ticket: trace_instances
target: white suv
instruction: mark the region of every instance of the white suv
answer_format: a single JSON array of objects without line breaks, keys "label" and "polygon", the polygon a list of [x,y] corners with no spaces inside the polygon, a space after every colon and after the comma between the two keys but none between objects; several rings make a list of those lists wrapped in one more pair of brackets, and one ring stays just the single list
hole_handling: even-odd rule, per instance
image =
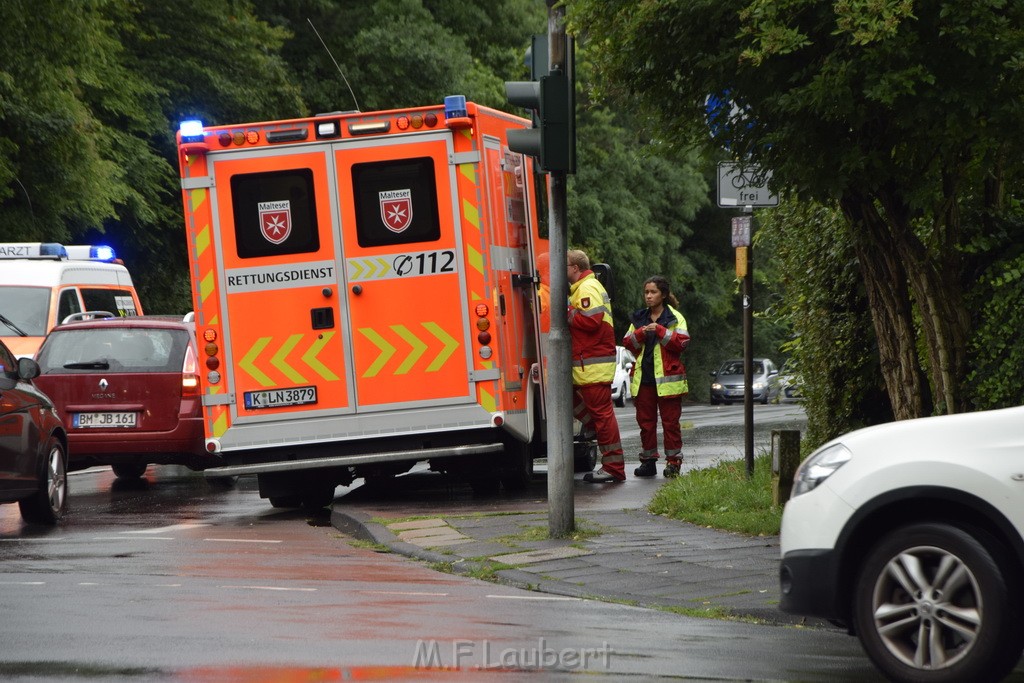
[{"label": "white suv", "polygon": [[821,447],[800,466],[781,522],[781,609],[788,613],[826,618],[856,634],[873,663],[894,681],[1001,681],[1019,661],[1024,647],[1024,411],[1023,407],[904,421],[854,431]]}]

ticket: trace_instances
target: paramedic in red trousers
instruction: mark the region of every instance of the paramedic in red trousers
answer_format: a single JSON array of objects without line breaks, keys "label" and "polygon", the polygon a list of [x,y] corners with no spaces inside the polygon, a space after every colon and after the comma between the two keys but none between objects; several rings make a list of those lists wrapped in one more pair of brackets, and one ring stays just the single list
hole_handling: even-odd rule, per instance
[{"label": "paramedic in red trousers", "polygon": [[570,286],[568,316],[572,355],[572,378],[574,386],[574,416],[583,423],[585,430],[594,430],[601,453],[601,468],[584,476],[584,481],[595,483],[619,482],[625,479],[624,457],[611,397],[611,383],[614,377],[616,354],[616,341],[612,321],[610,297],[590,267],[589,257],[582,251],[570,249],[567,253],[567,275]]},{"label": "paramedic in red trousers", "polygon": [[679,476],[682,459],[682,446],[680,422],[682,397],[688,390],[685,368],[680,356],[690,341],[684,316],[674,307],[679,303],[671,293],[668,281],[663,276],[654,276],[645,281],[643,295],[647,307],[632,314],[630,328],[621,343],[640,360],[634,367],[631,387],[641,439],[640,466],[633,471],[637,477],[655,477],[658,454],[658,414],[660,413],[664,435],[664,449],[666,464],[663,473],[665,477]]}]

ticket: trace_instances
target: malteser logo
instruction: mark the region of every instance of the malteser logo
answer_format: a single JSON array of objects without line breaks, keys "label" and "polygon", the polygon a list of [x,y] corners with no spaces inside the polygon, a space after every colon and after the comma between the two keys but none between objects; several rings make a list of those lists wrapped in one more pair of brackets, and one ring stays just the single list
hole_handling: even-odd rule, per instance
[{"label": "malteser logo", "polygon": [[289,201],[258,202],[258,209],[262,235],[273,244],[280,244],[290,236],[292,226]]},{"label": "malteser logo", "polygon": [[411,189],[384,191],[379,192],[379,202],[382,221],[387,228],[393,232],[400,233],[407,229],[411,223],[412,217]]}]

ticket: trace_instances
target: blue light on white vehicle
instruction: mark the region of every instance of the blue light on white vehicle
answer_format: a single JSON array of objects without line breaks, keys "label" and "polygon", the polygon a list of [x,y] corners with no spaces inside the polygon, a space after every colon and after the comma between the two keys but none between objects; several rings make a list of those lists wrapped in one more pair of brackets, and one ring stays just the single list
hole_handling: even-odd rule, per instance
[{"label": "blue light on white vehicle", "polygon": [[55,258],[60,259],[68,257],[64,246],[58,243],[0,243],[0,258]]},{"label": "blue light on white vehicle", "polygon": [[179,129],[182,142],[202,142],[204,139],[203,125],[201,120],[187,120],[181,122]]},{"label": "blue light on white vehicle", "polygon": [[115,261],[117,257],[114,248],[106,245],[70,245],[65,247],[67,258],[75,260],[82,260],[110,262]]}]

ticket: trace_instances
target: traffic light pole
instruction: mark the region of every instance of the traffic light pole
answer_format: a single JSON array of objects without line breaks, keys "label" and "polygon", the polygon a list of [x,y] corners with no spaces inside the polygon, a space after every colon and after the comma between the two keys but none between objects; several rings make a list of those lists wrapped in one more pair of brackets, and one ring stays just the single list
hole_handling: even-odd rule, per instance
[{"label": "traffic light pole", "polygon": [[[549,176],[549,224],[551,325],[548,339],[547,428],[549,527],[549,535],[554,538],[568,536],[575,529],[573,488],[574,482],[573,419],[572,413],[573,391],[571,380],[571,343],[565,306],[568,297],[567,258],[567,175],[565,171],[550,171]],[[548,0],[548,41],[549,71],[559,70],[566,74],[567,57],[563,7],[554,7],[556,0]]]}]

